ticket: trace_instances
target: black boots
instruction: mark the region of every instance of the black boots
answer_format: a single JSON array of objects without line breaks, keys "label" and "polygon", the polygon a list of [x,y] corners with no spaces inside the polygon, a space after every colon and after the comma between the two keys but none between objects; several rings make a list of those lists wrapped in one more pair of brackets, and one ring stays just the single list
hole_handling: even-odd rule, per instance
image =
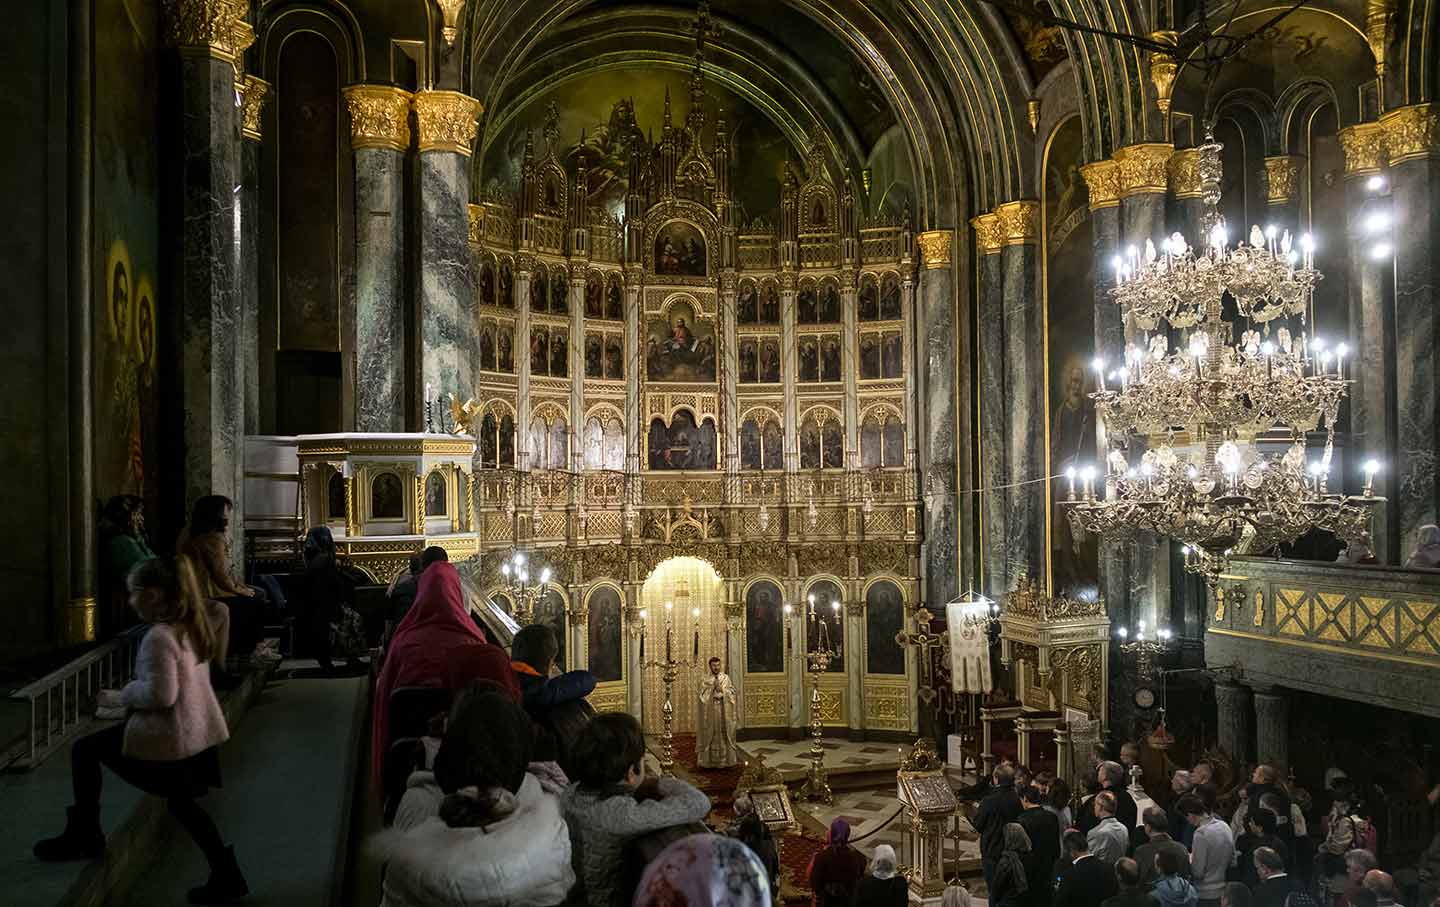
[{"label": "black boots", "polygon": [[33,853],[36,858],[45,862],[94,859],[102,854],[105,848],[105,837],[99,823],[99,806],[82,807],[72,806],[67,808],[67,823],[64,831],[60,836],[40,841],[33,846]]},{"label": "black boots", "polygon": [[238,866],[233,847],[226,847],[223,852],[211,860],[211,877],[205,885],[189,890],[188,901],[193,904],[223,904],[238,900],[248,894],[249,888]]}]

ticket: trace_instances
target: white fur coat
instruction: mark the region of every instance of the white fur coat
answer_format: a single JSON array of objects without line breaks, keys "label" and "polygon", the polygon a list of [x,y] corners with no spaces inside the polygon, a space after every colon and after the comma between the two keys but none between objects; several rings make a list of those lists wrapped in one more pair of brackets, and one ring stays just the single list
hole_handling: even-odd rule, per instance
[{"label": "white fur coat", "polygon": [[515,811],[485,828],[450,828],[438,817],[427,818],[408,830],[390,830],[376,837],[371,847],[387,864],[382,907],[407,907],[503,905],[507,907],[551,907],[562,903],[574,882],[569,834],[557,797],[544,791],[536,778],[528,773],[515,797]]}]

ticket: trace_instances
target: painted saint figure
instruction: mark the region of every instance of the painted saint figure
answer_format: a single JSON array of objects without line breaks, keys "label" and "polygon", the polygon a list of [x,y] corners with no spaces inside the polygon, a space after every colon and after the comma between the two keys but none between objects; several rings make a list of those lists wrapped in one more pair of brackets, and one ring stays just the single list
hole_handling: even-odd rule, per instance
[{"label": "painted saint figure", "polygon": [[739,762],[736,744],[736,698],[732,680],[721,669],[721,659],[713,656],[709,661],[709,674],[699,681],[699,722],[696,751],[698,765],[702,768],[726,768],[735,766]]}]

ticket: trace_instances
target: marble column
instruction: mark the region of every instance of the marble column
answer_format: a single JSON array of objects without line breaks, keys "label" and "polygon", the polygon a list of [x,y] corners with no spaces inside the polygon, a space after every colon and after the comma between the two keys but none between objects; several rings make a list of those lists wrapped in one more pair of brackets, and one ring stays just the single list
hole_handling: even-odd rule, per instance
[{"label": "marble column", "polygon": [[[162,176],[170,182],[175,200],[178,236],[171,237],[170,278],[175,345],[179,358],[171,391],[183,456],[182,474],[168,478],[182,490],[185,506],[204,494],[236,495],[237,458],[243,459],[243,423],[237,418],[245,393],[233,369],[241,339],[235,239],[235,187],[240,183],[239,112],[236,104],[235,73],[230,31],[214,28],[216,13],[214,0],[177,0],[165,8],[170,18],[165,33],[177,49],[176,132],[179,149]],[[239,526],[244,514],[237,510],[232,521]]]},{"label": "marble column", "polygon": [[1254,696],[1256,742],[1256,761],[1274,765],[1283,772],[1288,763],[1288,695],[1278,690],[1270,689],[1266,690],[1255,689]]},{"label": "marble column", "polygon": [[1002,304],[1004,327],[1004,380],[1007,451],[1005,481],[1006,533],[1005,538],[1006,578],[1013,583],[1023,574],[1045,584],[1045,483],[1034,481],[1045,476],[1044,432],[1033,429],[1037,423],[1043,424],[1045,410],[1044,309],[1040,296],[1039,203],[1030,200],[1004,203],[996,209],[1001,231]]},{"label": "marble column", "polygon": [[640,389],[643,363],[640,340],[642,268],[638,265],[628,265],[626,269],[625,294],[626,303],[625,314],[626,386],[625,409],[625,428],[627,436],[627,452],[626,471],[633,476],[638,475],[642,467],[645,448]]},{"label": "marble column", "polygon": [[535,263],[533,256],[526,254],[517,255],[516,263],[513,304],[516,312],[516,334],[513,346],[517,373],[515,461],[516,468],[523,471],[530,468],[529,430],[530,416],[530,339],[529,310],[530,288]]},{"label": "marble column", "polygon": [[980,501],[983,547],[984,594],[998,602],[1011,588],[1006,559],[1006,499],[1004,490],[989,491],[1006,483],[1008,472],[1005,378],[1005,339],[1002,255],[1003,236],[998,215],[992,212],[972,219],[971,224],[975,232],[978,264],[978,365],[980,389]]},{"label": "marble column", "polygon": [[918,363],[915,352],[917,323],[916,286],[912,268],[908,260],[902,267],[901,293],[903,321],[902,338],[902,361],[910,366],[905,369],[905,393],[903,414],[905,430],[905,464],[908,469],[915,470],[919,462],[918,456],[921,419],[918,414],[919,376],[916,371]]},{"label": "marble column", "polygon": [[[1175,151],[1169,159],[1168,166],[1169,185],[1172,201],[1171,213],[1167,220],[1169,232],[1180,232],[1188,242],[1198,243],[1203,235],[1202,226],[1203,207],[1199,174],[1199,148],[1189,148]],[[1107,267],[1110,258],[1096,260]]]},{"label": "marble column", "polygon": [[[1091,216],[1093,260],[1097,265],[1094,269],[1094,350],[1096,356],[1108,361],[1118,361],[1123,356],[1125,336],[1119,308],[1108,294],[1114,283],[1114,269],[1108,266],[1121,246],[1120,221],[1120,172],[1115,160],[1102,160],[1082,166],[1081,171],[1087,185]],[[1100,592],[1111,615],[1128,614],[1130,547],[1101,536],[1098,546]],[[1098,422],[1096,464],[1104,463],[1108,443],[1105,424]]]},{"label": "marble column", "polygon": [[737,316],[737,278],[733,269],[728,269],[721,274],[719,304],[719,317],[722,355],[721,360],[721,382],[723,446],[724,456],[721,466],[727,473],[735,473],[739,468],[739,411],[736,366],[738,345]]},{"label": "marble column", "polygon": [[[394,86],[361,84],[344,88],[350,118],[354,155],[356,234],[356,344],[355,427],[360,432],[397,432],[406,429],[405,372],[406,348],[404,324],[405,284],[403,271],[405,230],[404,157],[411,140],[409,122],[412,94]],[[450,387],[459,397],[466,398],[459,387]],[[438,382],[432,390],[432,397],[442,389]]]},{"label": "marble column", "polygon": [[857,275],[854,270],[845,270],[841,276],[841,307],[843,315],[842,334],[842,378],[844,386],[843,416],[845,433],[844,461],[848,470],[861,468],[859,445],[860,417],[858,391],[858,354],[856,289]]},{"label": "marble column", "polygon": [[1440,445],[1437,423],[1440,406],[1440,367],[1435,306],[1439,300],[1440,264],[1435,254],[1440,241],[1440,104],[1422,104],[1395,109],[1381,117],[1389,159],[1395,242],[1394,298],[1395,346],[1391,354],[1396,363],[1396,452],[1394,470],[1398,480],[1397,503],[1401,558],[1415,548],[1419,527],[1437,522],[1440,486],[1437,482],[1436,458]]},{"label": "marble column", "polygon": [[413,95],[419,149],[419,270],[420,351],[422,383],[431,387],[432,398],[454,393],[463,400],[476,392],[476,319],[478,302],[474,291],[468,239],[469,159],[481,108],[480,101],[455,91],[425,90]]},{"label": "marble column", "polygon": [[1299,155],[1268,156],[1264,160],[1264,179],[1267,207],[1265,221],[1259,224],[1263,230],[1273,225],[1282,233],[1287,230],[1296,238],[1301,233],[1298,216],[1301,188],[1305,184],[1307,158]]},{"label": "marble column", "polygon": [[1364,223],[1372,206],[1384,203],[1383,191],[1369,189],[1369,178],[1379,175],[1386,162],[1381,128],[1378,123],[1362,123],[1341,130],[1340,138],[1345,160],[1344,172],[1347,219],[1346,262],[1350,292],[1348,319],[1348,336],[1356,350],[1354,362],[1365,364],[1352,370],[1353,383],[1349,397],[1352,449],[1363,455],[1381,458],[1387,467],[1376,476],[1374,492],[1387,500],[1376,507],[1373,519],[1372,546],[1380,563],[1402,563],[1406,554],[1401,544],[1398,500],[1400,467],[1396,463],[1395,381],[1397,368],[1395,311],[1389,284],[1396,270],[1391,260],[1376,260],[1369,254],[1376,238],[1367,231]]},{"label": "marble column", "polygon": [[268,83],[250,74],[245,79],[242,94],[241,192],[239,198],[240,243],[238,285],[240,294],[241,332],[241,359],[244,389],[241,400],[243,430],[247,434],[257,434],[260,409],[259,374],[259,261],[258,256],[260,175],[262,143],[262,107],[269,91]]},{"label": "marble column", "polygon": [[957,494],[956,379],[958,356],[956,330],[958,304],[954,268],[954,229],[939,229],[916,234],[920,265],[915,312],[919,350],[910,365],[919,375],[919,390],[924,402],[919,457],[925,503],[923,573],[925,579],[924,600],[931,608],[940,608],[959,593],[959,516]]},{"label": "marble column", "polygon": [[1217,706],[1217,744],[1221,750],[1231,756],[1233,762],[1242,763],[1250,761],[1248,718],[1251,711],[1249,699],[1250,688],[1242,685],[1220,682],[1214,686]]},{"label": "marble column", "polygon": [[626,624],[625,650],[626,708],[629,713],[638,719],[642,719],[644,674],[641,664],[641,641],[638,633],[642,623],[640,615],[640,584],[628,581],[623,584]]},{"label": "marble column", "polygon": [[[1119,173],[1121,240],[1124,245],[1134,244],[1143,250],[1147,239],[1158,243],[1166,235],[1165,206],[1169,180],[1168,164],[1175,150],[1169,143],[1147,143],[1122,147],[1115,152],[1115,159]],[[1130,557],[1125,603],[1107,602],[1111,619],[1130,625],[1141,618],[1154,627],[1158,614],[1170,614],[1169,549],[1170,541],[1148,532],[1137,533]],[[1131,462],[1137,464],[1146,447],[1144,439],[1131,437],[1128,456]],[[1124,343],[1141,342],[1139,330],[1124,325]],[[1115,357],[1104,356],[1117,367],[1124,361],[1124,345]],[[1108,263],[1114,252],[1100,260]],[[1119,312],[1113,301],[1108,304]]]},{"label": "marble column", "polygon": [[857,598],[844,604],[844,629],[846,650],[845,665],[847,680],[847,698],[850,705],[847,711],[847,722],[853,739],[862,738],[865,726],[865,714],[863,688],[863,679],[865,652],[865,603]]},{"label": "marble column", "polygon": [[[796,388],[797,380],[796,295],[796,273],[788,269],[780,274],[781,296],[781,346],[782,390],[784,402],[783,420],[784,442],[784,468],[791,474],[799,469],[798,443],[799,425]],[[791,533],[795,529],[792,520]]]}]

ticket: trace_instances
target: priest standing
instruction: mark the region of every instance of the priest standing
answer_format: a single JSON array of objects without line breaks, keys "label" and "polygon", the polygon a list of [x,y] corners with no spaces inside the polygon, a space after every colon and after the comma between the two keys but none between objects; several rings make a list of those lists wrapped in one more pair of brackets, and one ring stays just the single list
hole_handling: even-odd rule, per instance
[{"label": "priest standing", "polygon": [[709,674],[701,679],[699,685],[699,731],[697,737],[697,763],[702,768],[727,768],[737,765],[739,760],[736,745],[736,698],[732,681],[721,669],[721,659],[713,656],[709,661]]}]

